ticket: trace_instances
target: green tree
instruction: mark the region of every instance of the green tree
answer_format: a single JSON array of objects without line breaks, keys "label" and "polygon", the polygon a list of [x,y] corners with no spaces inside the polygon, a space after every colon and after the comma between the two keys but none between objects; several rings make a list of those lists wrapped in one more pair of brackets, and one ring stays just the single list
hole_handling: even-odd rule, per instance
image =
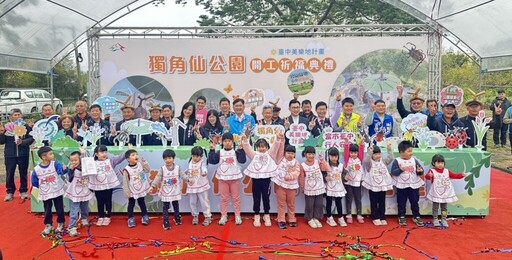
[{"label": "green tree", "polygon": [[[209,14],[200,16],[198,22],[200,26],[215,26],[238,25],[248,26],[281,25],[312,25],[359,24],[395,24],[418,23],[418,20],[404,12],[378,0],[253,0],[249,1],[245,0],[235,0],[231,1],[223,0],[216,1],[212,0],[195,0],[195,4],[203,6]],[[174,0],[178,4],[186,4],[189,0]]]}]

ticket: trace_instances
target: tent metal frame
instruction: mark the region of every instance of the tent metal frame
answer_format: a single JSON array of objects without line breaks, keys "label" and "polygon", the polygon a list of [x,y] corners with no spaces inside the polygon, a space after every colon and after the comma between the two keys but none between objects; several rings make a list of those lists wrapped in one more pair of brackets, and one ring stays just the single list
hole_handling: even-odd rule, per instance
[{"label": "tent metal frame", "polygon": [[87,33],[88,55],[88,96],[89,100],[94,100],[100,96],[99,45],[99,38],[206,38],[273,38],[296,37],[373,37],[396,36],[418,36],[429,35],[427,60],[429,64],[428,77],[428,98],[438,99],[441,82],[441,47],[440,32],[425,24],[363,24],[359,25],[320,25],[280,26],[240,26],[226,27],[222,26],[204,27],[93,27]]}]

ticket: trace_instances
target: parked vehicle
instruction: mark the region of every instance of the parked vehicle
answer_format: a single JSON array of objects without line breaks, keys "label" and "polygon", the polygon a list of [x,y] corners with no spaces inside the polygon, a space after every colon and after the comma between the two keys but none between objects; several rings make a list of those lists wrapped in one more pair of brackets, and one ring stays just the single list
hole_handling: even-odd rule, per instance
[{"label": "parked vehicle", "polygon": [[[20,108],[23,114],[33,114],[38,113],[42,110],[42,106],[46,104],[52,104],[52,95],[48,91],[39,89],[5,89],[0,92],[0,114],[8,114],[12,108]],[[63,104],[61,100],[54,97],[53,100],[53,106],[56,112],[56,113],[60,114]]]}]

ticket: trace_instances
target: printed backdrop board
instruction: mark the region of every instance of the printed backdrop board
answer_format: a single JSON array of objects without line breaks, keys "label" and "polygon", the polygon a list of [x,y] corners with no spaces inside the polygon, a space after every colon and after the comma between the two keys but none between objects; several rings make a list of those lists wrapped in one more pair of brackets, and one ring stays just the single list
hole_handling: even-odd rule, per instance
[{"label": "printed backdrop board", "polygon": [[[425,173],[429,169],[432,156],[437,153],[444,154],[447,168],[455,172],[465,172],[469,175],[460,180],[452,180],[459,201],[448,204],[449,215],[489,215],[490,175],[490,154],[486,152],[478,152],[473,148],[458,150],[451,152],[444,148],[440,149],[423,151],[414,148],[414,155],[425,168]],[[164,149],[160,146],[145,146],[138,149],[139,157],[147,160],[151,168],[151,178],[156,175],[157,171],[163,164],[162,153]],[[241,197],[241,212],[252,212],[253,199],[250,178],[244,175],[240,189]],[[212,212],[220,212],[220,195],[217,181],[213,178],[216,165],[208,165],[208,174],[212,188],[210,189],[209,194]],[[122,185],[114,189],[113,198],[113,212],[126,212],[128,201],[123,194]],[[183,170],[187,168],[191,147],[182,146],[175,150],[176,154],[175,163],[179,165]],[[426,187],[420,188],[420,212],[424,215],[431,215],[432,203],[424,197],[431,184],[428,180]],[[389,191],[386,198],[386,214],[397,215],[397,204],[396,193]],[[150,194],[145,197],[149,212],[162,212],[162,203],[158,197]],[[43,212],[43,203],[37,200],[38,190],[34,187],[32,191],[31,208],[32,212]],[[362,188],[362,198],[363,214],[367,215],[371,212],[368,194],[368,190]],[[296,196],[296,213],[304,213],[304,194],[300,190]],[[183,195],[180,201],[180,212],[190,212],[189,198],[183,190]],[[277,209],[277,203],[273,185],[270,198],[271,212],[275,213]],[[109,157],[121,154],[126,148],[121,150],[117,147],[109,147]],[[67,164],[67,159],[62,152],[55,154],[56,160]],[[90,201],[89,206],[92,212],[97,212],[96,198]],[[126,166],[126,160],[115,168],[121,182],[120,170]],[[37,153],[34,149],[31,154],[31,163],[37,163]],[[297,150],[297,158],[301,163],[304,159],[300,156],[302,148]],[[76,149],[67,149],[63,150],[67,154]],[[69,200],[65,199],[66,211]],[[230,202],[229,211],[234,212]],[[89,153],[92,153],[92,148],[88,148]],[[248,162],[242,166],[244,170]],[[382,156],[387,156],[385,151]],[[398,156],[398,152],[393,155]]]},{"label": "printed backdrop board", "polygon": [[[350,96],[356,100],[356,110],[364,114],[369,110],[369,100],[384,99],[390,108],[395,108],[396,92],[396,84],[399,78],[404,82],[406,90],[414,85],[426,89],[427,75],[426,61],[415,70],[417,62],[409,56],[407,49],[426,50],[427,36],[423,37],[360,37],[326,38],[217,39],[100,39],[100,67],[101,95],[114,97],[123,101],[131,96],[130,102],[135,106],[137,117],[147,112],[151,98],[158,104],[170,104],[177,108],[175,115],[178,116],[183,104],[202,95],[207,98],[207,109],[217,108],[219,100],[224,97],[231,99],[235,96],[245,98],[247,108],[256,106],[259,115],[262,107],[276,101],[283,110],[281,115],[288,115],[288,102],[296,91],[300,96],[299,100],[310,99],[314,104],[319,101],[327,101],[332,111],[334,94],[337,89],[342,91],[344,96]],[[111,121],[119,121],[122,113],[117,109],[111,109]],[[115,104],[105,104],[105,106],[115,108]]]}]

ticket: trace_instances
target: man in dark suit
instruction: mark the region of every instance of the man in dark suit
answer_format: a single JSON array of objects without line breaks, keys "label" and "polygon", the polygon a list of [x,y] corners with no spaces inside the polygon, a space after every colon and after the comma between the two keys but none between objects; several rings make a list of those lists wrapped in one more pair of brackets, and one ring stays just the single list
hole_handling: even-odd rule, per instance
[{"label": "man in dark suit", "polygon": [[290,100],[289,105],[290,116],[286,117],[284,125],[286,130],[288,130],[291,124],[295,123],[299,124],[301,123],[306,125],[307,127],[310,122],[306,118],[299,115],[300,113],[300,103],[297,99],[294,99]]},{"label": "man in dark suit", "polygon": [[326,117],[327,113],[327,105],[325,102],[321,101],[316,104],[315,108],[317,115],[317,117],[314,122],[314,126],[311,131],[312,135],[315,137],[319,136],[323,133],[323,129],[326,127],[331,127],[330,120],[330,119]]}]

